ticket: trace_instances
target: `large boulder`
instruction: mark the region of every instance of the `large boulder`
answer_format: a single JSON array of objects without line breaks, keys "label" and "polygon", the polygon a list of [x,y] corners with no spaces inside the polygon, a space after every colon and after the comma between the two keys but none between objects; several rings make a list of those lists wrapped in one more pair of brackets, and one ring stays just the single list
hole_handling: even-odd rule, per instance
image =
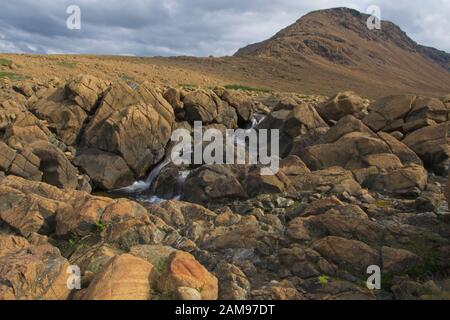
[{"label": "large boulder", "polygon": [[74,163],[78,166],[89,176],[96,187],[105,190],[112,190],[122,188],[131,185],[134,181],[134,176],[133,172],[129,167],[123,158],[115,154],[101,151],[101,150],[91,148],[83,150],[75,158]]},{"label": "large boulder", "polygon": [[381,131],[391,132],[396,131],[407,133],[414,131],[423,127],[437,124],[443,122],[448,121],[448,110],[444,103],[438,99],[411,95],[399,95],[382,98],[376,101],[369,106],[369,114],[363,120],[366,125],[376,132]]},{"label": "large boulder", "polygon": [[88,75],[81,75],[73,79],[69,80],[65,87],[67,96],[71,100],[79,106],[88,113],[94,112],[99,100],[108,88],[110,85],[110,83],[101,79]]},{"label": "large boulder", "polygon": [[404,119],[411,110],[412,108],[412,104],[416,97],[412,95],[398,95],[396,96],[389,96],[377,100],[368,107],[369,113],[363,120],[366,125],[376,132],[381,131],[385,131],[390,132],[398,130],[402,130],[404,123]]},{"label": "large boulder", "polygon": [[202,204],[204,204],[210,201],[233,198],[242,199],[248,197],[247,192],[241,182],[243,178],[242,178],[244,166],[218,165],[205,165],[192,171],[187,178],[183,186],[183,198],[191,202]]},{"label": "large boulder", "polygon": [[324,258],[340,267],[341,268],[348,271],[353,274],[367,279],[367,268],[372,265],[381,265],[381,259],[380,255],[377,251],[361,241],[354,240],[350,240],[340,237],[330,236],[317,241],[313,244],[312,248],[321,254]]},{"label": "large boulder", "polygon": [[174,292],[177,288],[184,287],[195,289],[200,293],[203,300],[216,300],[218,297],[218,279],[212,274],[194,258],[191,254],[184,252],[176,251],[170,255],[167,262],[167,266],[157,281],[156,286],[161,292]]},{"label": "large boulder", "polygon": [[153,269],[153,265],[143,259],[127,254],[116,256],[109,261],[100,273],[97,274],[85,293],[82,298],[84,300],[149,300],[151,297],[151,284]]},{"label": "large boulder", "polygon": [[352,114],[353,115],[357,114],[363,110],[365,106],[364,104],[364,100],[353,92],[348,91],[339,93],[328,101],[318,106],[317,110],[321,117],[327,121],[337,121],[344,117],[344,116]]},{"label": "large boulder", "polygon": [[424,190],[427,185],[428,179],[428,173],[422,166],[412,165],[411,166],[397,169],[389,172],[383,172],[367,179],[365,183],[371,190],[382,192],[391,192],[399,195],[410,196],[417,196]]},{"label": "large boulder", "polygon": [[376,154],[388,154],[391,152],[387,144],[382,140],[364,132],[353,132],[345,135],[333,143],[316,145],[307,148],[301,157],[309,168],[313,170],[319,170],[335,166],[340,166],[347,169],[356,169],[370,166],[370,156]]},{"label": "large boulder", "polygon": [[46,120],[50,129],[54,131],[59,138],[66,144],[71,145],[76,143],[84,123],[87,118],[86,112],[78,105],[67,98],[65,87],[59,87],[57,88],[50,88],[41,90],[36,97],[37,101],[35,103],[29,102],[31,104],[30,109],[36,116],[43,120]]},{"label": "large boulder", "polygon": [[215,90],[215,93],[219,95],[219,97],[235,109],[237,114],[238,118],[240,124],[248,123],[251,119],[253,115],[253,110],[252,101],[244,93],[234,90]]},{"label": "large boulder", "polygon": [[184,97],[183,101],[187,119],[190,123],[194,123],[194,121],[200,121],[206,124],[211,123],[218,117],[219,113],[219,109],[221,106],[222,102],[218,96],[213,92],[207,92],[203,90],[197,90],[189,93]]},{"label": "large boulder", "polygon": [[31,144],[30,148],[35,155],[39,158],[40,162],[39,169],[43,174],[42,181],[60,188],[67,189],[76,189],[78,186],[77,169],[73,166],[60,149],[46,141],[38,141]]},{"label": "large boulder", "polygon": [[100,104],[95,115],[86,128],[84,135],[84,143],[91,147],[102,151],[116,154],[123,158],[127,164],[133,171],[136,178],[143,177],[148,171],[151,166],[159,162],[165,154],[165,147],[170,139],[174,120],[173,109],[157,90],[146,83],[143,84],[135,91],[125,83],[119,82],[113,86],[105,95]]},{"label": "large boulder", "polygon": [[425,127],[415,131],[407,135],[402,142],[408,146],[418,154],[423,161],[426,167],[430,168],[439,174],[444,174],[449,171],[450,163],[450,122],[445,122],[437,125]]},{"label": "large boulder", "polygon": [[67,286],[68,269],[69,265],[68,261],[62,257],[58,249],[48,244],[34,246],[30,244],[23,238],[4,235],[0,235],[0,244],[2,244],[0,254],[0,300],[64,300],[69,297],[70,291]]}]

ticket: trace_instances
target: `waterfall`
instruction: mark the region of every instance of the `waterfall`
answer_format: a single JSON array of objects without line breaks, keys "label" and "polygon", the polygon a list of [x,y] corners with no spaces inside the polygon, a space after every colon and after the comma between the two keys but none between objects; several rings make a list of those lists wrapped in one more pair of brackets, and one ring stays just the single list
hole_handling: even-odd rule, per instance
[{"label": "waterfall", "polygon": [[[145,193],[151,189],[152,185],[159,175],[162,170],[171,163],[170,151],[166,156],[163,161],[153,168],[145,180],[137,181],[132,184],[132,185],[113,191],[119,193],[124,193],[128,195],[132,195],[142,201],[153,203],[160,203],[169,199],[162,199],[151,193]],[[182,194],[182,188],[186,179],[191,171],[189,170],[183,170],[179,172],[176,182],[173,199],[180,199]],[[252,118],[250,127],[245,130],[249,131],[255,129],[264,119],[266,115],[259,113],[255,113]],[[235,141],[239,144],[243,144],[245,146],[245,141]]]}]

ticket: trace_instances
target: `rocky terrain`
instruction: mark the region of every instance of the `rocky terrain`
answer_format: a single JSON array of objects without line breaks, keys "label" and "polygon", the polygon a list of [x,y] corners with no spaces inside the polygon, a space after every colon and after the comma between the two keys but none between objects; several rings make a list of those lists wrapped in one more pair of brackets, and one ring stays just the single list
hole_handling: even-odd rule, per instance
[{"label": "rocky terrain", "polygon": [[[313,12],[266,41],[239,50],[234,57],[210,58],[179,57],[159,58],[72,56],[0,55],[0,300],[29,299],[92,300],[132,299],[137,300],[225,300],[450,299],[450,177],[450,79],[448,54],[416,44],[394,24],[386,21],[382,30],[371,33],[361,27],[368,17],[353,10],[340,8]],[[260,175],[260,165],[203,164],[176,166],[170,160],[172,132],[183,127],[191,132],[195,121],[201,121],[205,129],[278,129],[280,133],[280,170],[273,176]],[[381,267],[381,289],[370,290],[367,286],[368,266]],[[72,279],[80,269],[80,289],[69,287],[78,283]]]},{"label": "rocky terrain", "polygon": [[[111,81],[84,74],[67,80],[53,79],[47,81],[3,81],[0,92],[0,299],[450,299],[450,215],[444,194],[450,162],[450,100],[448,96],[434,98],[417,95],[397,95],[369,101],[352,92],[341,92],[332,98],[285,93],[216,89],[186,89],[125,81]],[[177,167],[164,160],[170,150],[170,136],[175,128],[191,128],[195,120],[201,120],[205,127],[222,130],[249,127],[279,129],[281,133],[282,157],[280,172],[274,176],[261,176],[257,167],[248,165],[209,165]],[[367,268],[376,264],[382,269],[382,289],[371,291],[366,286]],[[76,265],[81,269],[81,290],[69,290],[67,267]]]}]

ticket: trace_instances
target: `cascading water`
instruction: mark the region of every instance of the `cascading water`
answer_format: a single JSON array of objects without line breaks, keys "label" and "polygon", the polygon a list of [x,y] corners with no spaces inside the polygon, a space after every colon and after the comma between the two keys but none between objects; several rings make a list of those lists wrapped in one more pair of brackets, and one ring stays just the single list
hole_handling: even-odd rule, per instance
[{"label": "cascading water", "polygon": [[[163,169],[171,163],[171,158],[169,153],[165,159],[153,168],[145,180],[135,182],[129,186],[115,191],[115,193],[124,194],[131,196],[141,201],[152,203],[160,203],[171,199],[163,199],[150,192],[153,183],[158,177]],[[179,171],[174,190],[175,192],[173,199],[177,200],[181,197],[183,185],[191,170],[183,170]],[[260,113],[255,113],[252,118],[250,126],[245,130],[248,131],[254,129],[265,119],[265,115]],[[245,145],[246,141],[235,141],[239,144]]]}]

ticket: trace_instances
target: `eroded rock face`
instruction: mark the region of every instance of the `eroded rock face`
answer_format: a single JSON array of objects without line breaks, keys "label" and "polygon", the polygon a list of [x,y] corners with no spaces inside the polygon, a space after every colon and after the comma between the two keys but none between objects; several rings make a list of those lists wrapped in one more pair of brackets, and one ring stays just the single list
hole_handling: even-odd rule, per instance
[{"label": "eroded rock face", "polygon": [[86,144],[93,148],[106,152],[120,155],[133,172],[136,178],[143,177],[151,166],[159,162],[165,154],[165,147],[170,138],[174,119],[173,109],[155,89],[146,84],[141,85],[138,89],[134,90],[124,83],[120,82],[112,87],[105,95],[94,117],[87,126],[84,136]]},{"label": "eroded rock face", "polygon": [[322,118],[329,122],[332,121],[337,121],[347,115],[355,115],[362,111],[365,107],[364,100],[353,92],[342,92],[333,97],[328,101],[318,107],[317,110]]},{"label": "eroded rock face", "polygon": [[110,260],[100,273],[98,273],[81,299],[85,300],[149,300],[151,296],[151,282],[153,267],[150,263],[144,260],[128,254],[124,254],[115,257]]},{"label": "eroded rock face", "polygon": [[450,122],[445,122],[438,125],[424,127],[409,134],[402,141],[418,154],[424,162],[425,165],[440,174],[444,174],[449,171],[450,163]]},{"label": "eroded rock face", "polygon": [[0,235],[0,242],[2,246],[0,253],[0,300],[36,300],[40,299],[55,300],[66,300],[69,296],[70,292],[67,286],[67,269],[69,265],[68,261],[61,256],[58,249],[48,244],[34,246],[30,244],[23,238],[4,235]]},{"label": "eroded rock face", "polygon": [[203,300],[216,300],[218,297],[218,282],[217,278],[206,270],[191,254],[182,252],[175,252],[170,255],[167,264],[167,268],[160,277],[157,282],[157,288],[163,292],[171,292],[176,290],[176,288],[185,287],[195,289],[200,293]]},{"label": "eroded rock face", "polygon": [[74,163],[82,169],[89,176],[96,187],[105,190],[112,190],[117,189],[131,185],[134,181],[134,174],[123,158],[115,154],[106,152],[96,149],[85,149],[80,152],[75,159]]},{"label": "eroded rock face", "polygon": [[222,103],[220,99],[215,93],[199,90],[188,93],[183,100],[187,120],[192,124],[196,121],[202,121],[202,123],[211,123],[218,117],[219,113],[219,109]]}]

